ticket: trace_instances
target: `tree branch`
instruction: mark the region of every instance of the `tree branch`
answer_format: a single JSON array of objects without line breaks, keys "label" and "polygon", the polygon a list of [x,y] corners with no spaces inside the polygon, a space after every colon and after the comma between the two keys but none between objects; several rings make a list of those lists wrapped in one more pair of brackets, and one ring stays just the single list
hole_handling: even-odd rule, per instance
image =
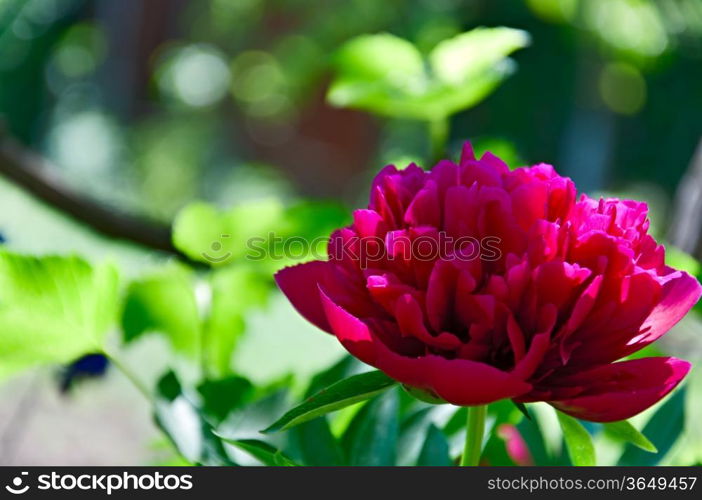
[{"label": "tree branch", "polygon": [[148,248],[173,254],[184,260],[190,260],[173,246],[169,226],[123,213],[117,212],[73,191],[63,184],[48,171],[46,160],[0,132],[0,174],[46,203],[103,235],[132,242]]}]

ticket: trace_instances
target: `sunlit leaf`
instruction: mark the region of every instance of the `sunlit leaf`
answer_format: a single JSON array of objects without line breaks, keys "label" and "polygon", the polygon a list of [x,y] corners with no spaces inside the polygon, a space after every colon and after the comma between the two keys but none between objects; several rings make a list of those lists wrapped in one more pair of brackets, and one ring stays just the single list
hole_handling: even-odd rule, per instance
[{"label": "sunlit leaf", "polygon": [[560,424],[571,461],[576,466],[592,466],[596,465],[595,449],[590,435],[579,421],[561,412],[557,412],[558,420]]},{"label": "sunlit leaf", "polygon": [[430,54],[429,58],[433,73],[439,80],[453,86],[470,85],[470,79],[475,77],[493,68],[513,52],[528,45],[530,40],[529,34],[524,31],[505,27],[489,28],[480,27],[439,43]]},{"label": "sunlit leaf", "polygon": [[202,355],[206,369],[210,373],[220,377],[229,373],[232,356],[238,340],[244,332],[245,326],[244,316],[251,308],[263,305],[272,287],[272,283],[269,277],[262,277],[256,271],[245,265],[235,265],[215,270],[210,277],[210,287],[211,299],[207,316],[203,327],[202,348]]},{"label": "sunlit leaf", "polygon": [[429,61],[423,61],[417,49],[410,43],[391,35],[365,35],[351,40],[339,52],[335,60],[337,73],[328,93],[328,101],[336,106],[362,109],[385,116],[433,121],[442,120],[454,113],[474,106],[492,92],[503,79],[513,71],[513,64],[506,58],[510,53],[529,44],[529,35],[524,31],[507,28],[478,28],[439,43],[429,56]]},{"label": "sunlit leaf", "polygon": [[625,420],[617,422],[606,423],[602,426],[606,434],[616,440],[630,443],[645,451],[656,453],[657,449],[650,440],[634,427],[630,422]]},{"label": "sunlit leaf", "polygon": [[177,351],[194,356],[199,355],[200,341],[200,319],[194,292],[195,283],[193,277],[182,267],[171,266],[155,274],[131,282],[128,288],[122,316],[122,325],[125,341],[129,342],[147,332],[157,332],[165,335]]},{"label": "sunlit leaf", "polygon": [[380,371],[372,371],[347,378],[332,385],[308,398],[301,404],[289,411],[278,420],[262,432],[272,432],[284,430],[312,419],[371,398],[393,386],[396,382]]},{"label": "sunlit leaf", "polygon": [[0,378],[35,365],[45,363],[67,363],[85,354],[103,351],[104,338],[109,328],[116,320],[118,303],[117,296],[117,274],[114,268],[108,265],[93,266],[78,257],[36,257],[16,255],[2,250],[0,254],[0,330],[2,338],[2,349],[0,353]]}]

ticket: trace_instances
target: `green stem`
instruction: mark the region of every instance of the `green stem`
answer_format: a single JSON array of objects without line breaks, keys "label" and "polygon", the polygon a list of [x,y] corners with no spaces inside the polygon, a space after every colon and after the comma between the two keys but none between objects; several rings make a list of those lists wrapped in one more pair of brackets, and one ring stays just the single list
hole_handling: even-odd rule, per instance
[{"label": "green stem", "polygon": [[448,142],[450,125],[448,117],[442,117],[440,118],[436,118],[429,121],[429,131],[431,150],[431,158],[433,164],[445,156],[447,143]]},{"label": "green stem", "polygon": [[465,443],[464,450],[460,463],[461,466],[475,466],[479,464],[481,454],[487,410],[487,405],[467,407],[468,412]]},{"label": "green stem", "polygon": [[132,384],[150,403],[153,403],[153,396],[151,392],[141,380],[132,372],[130,368],[123,363],[118,357],[110,353],[104,353],[110,361]]}]

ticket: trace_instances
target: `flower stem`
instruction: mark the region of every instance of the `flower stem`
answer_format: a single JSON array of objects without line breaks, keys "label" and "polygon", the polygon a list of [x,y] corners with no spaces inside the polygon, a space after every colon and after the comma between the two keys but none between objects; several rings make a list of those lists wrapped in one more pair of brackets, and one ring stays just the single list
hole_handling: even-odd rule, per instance
[{"label": "flower stem", "polygon": [[481,405],[479,406],[472,406],[467,408],[468,412],[465,443],[464,450],[460,463],[461,466],[475,466],[479,464],[481,454],[487,410],[487,405]]},{"label": "flower stem", "polygon": [[431,160],[433,164],[438,161],[445,155],[447,142],[449,137],[449,127],[450,129],[449,119],[445,117],[436,118],[429,121],[429,131],[431,150]]}]

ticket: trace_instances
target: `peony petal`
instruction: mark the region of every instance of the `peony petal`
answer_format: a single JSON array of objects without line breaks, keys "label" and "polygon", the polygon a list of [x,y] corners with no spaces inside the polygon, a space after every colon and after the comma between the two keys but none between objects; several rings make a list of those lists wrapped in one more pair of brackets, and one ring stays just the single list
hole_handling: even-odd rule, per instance
[{"label": "peony petal", "polygon": [[419,357],[407,357],[392,351],[371,332],[367,324],[353,316],[337,305],[320,289],[323,306],[333,330],[339,340],[350,353],[365,362],[379,369],[400,382],[415,387],[432,391],[447,402],[462,406],[485,404],[506,398],[516,397],[526,393],[531,389],[531,385],[510,374],[484,363],[460,359],[449,359],[431,354]]},{"label": "peony petal", "polygon": [[[566,388],[580,385],[584,389],[581,395],[559,399],[553,399],[546,401],[561,411],[577,418],[598,422],[611,422],[630,418],[648,408],[660,400],[676,387],[690,370],[690,363],[674,358],[659,357],[638,359],[611,364],[580,372],[575,375],[559,377],[557,373],[550,378],[558,378],[557,385]],[[554,395],[558,395],[558,388],[553,388]]]},{"label": "peony petal", "polygon": [[640,348],[653,342],[669,331],[698,301],[702,292],[702,287],[696,279],[685,272],[677,271],[666,276],[667,280],[664,285],[661,299],[655,307],[642,326],[643,331],[651,330],[643,337],[635,341]]},{"label": "peony petal", "polygon": [[323,261],[312,261],[305,263],[285,268],[275,273],[275,280],[278,286],[299,313],[310,322],[319,328],[327,332],[332,333],[331,327],[323,310],[317,285],[324,280],[329,271],[330,263]]}]

